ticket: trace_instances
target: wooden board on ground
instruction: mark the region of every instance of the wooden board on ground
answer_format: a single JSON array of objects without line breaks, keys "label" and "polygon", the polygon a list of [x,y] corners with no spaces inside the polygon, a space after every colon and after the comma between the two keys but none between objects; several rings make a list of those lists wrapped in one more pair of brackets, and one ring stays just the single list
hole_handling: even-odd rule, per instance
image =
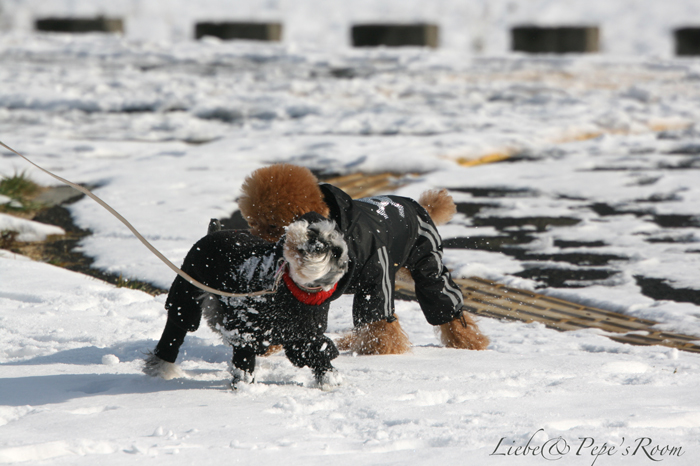
[{"label": "wooden board on ground", "polygon": [[374,195],[391,191],[405,184],[404,177],[388,173],[373,174],[353,173],[353,174],[336,177],[324,180],[324,182],[331,184],[343,190],[354,199],[366,197],[370,197]]},{"label": "wooden board on ground", "polygon": [[[540,322],[548,327],[562,331],[596,328],[608,333],[608,337],[616,341],[636,345],[658,345],[670,347],[685,351],[700,352],[700,337],[660,331],[652,328],[660,323],[647,319],[643,319],[570,302],[565,300],[507,286],[477,277],[464,279],[454,279],[463,291],[465,309],[478,316],[526,322]],[[397,281],[396,288],[397,299],[415,299],[413,284]]]}]

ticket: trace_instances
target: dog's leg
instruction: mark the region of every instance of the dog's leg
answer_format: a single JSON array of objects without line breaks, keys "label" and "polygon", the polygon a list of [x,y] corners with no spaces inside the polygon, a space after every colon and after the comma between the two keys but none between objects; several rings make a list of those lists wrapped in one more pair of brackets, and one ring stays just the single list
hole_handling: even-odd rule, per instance
[{"label": "dog's leg", "polygon": [[233,347],[233,354],[231,364],[231,368],[232,380],[231,385],[234,390],[240,382],[249,383],[254,383],[254,376],[253,374],[255,369],[256,357],[255,353],[249,350]]},{"label": "dog's leg", "polygon": [[436,330],[439,334],[440,340],[446,347],[453,348],[476,350],[485,350],[489,344],[489,339],[482,333],[473,319],[468,313],[463,311],[460,316],[447,323],[437,326]]},{"label": "dog's leg", "polygon": [[187,376],[177,364],[166,361],[156,356],[153,352],[149,352],[147,357],[144,361],[142,371],[147,375],[154,377],[159,377],[165,380],[170,380],[176,378],[185,378]]},{"label": "dog's leg", "polygon": [[391,322],[382,320],[361,325],[357,327],[349,334],[342,337],[336,342],[339,349],[344,350],[348,350],[361,355],[401,354],[410,351],[411,344],[406,334],[400,326],[398,319]]},{"label": "dog's leg", "polygon": [[321,335],[309,340],[290,341],[284,345],[285,353],[290,362],[297,367],[303,367],[307,366],[311,368],[313,373],[316,385],[323,390],[329,390],[334,388],[342,383],[342,377],[335,369],[332,365],[331,361],[337,357],[339,353],[334,343],[328,337]]},{"label": "dog's leg", "polygon": [[324,391],[330,391],[338,387],[343,384],[344,380],[341,374],[336,369],[331,366],[329,369],[325,368],[313,368],[314,377],[317,387]]},{"label": "dog's leg", "polygon": [[264,357],[268,357],[279,352],[283,350],[283,346],[281,345],[270,345],[262,356]]}]

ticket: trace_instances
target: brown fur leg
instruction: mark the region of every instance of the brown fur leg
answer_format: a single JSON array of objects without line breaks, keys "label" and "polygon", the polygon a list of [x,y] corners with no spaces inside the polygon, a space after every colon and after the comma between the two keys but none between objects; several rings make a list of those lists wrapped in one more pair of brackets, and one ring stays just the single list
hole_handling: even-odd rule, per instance
[{"label": "brown fur leg", "polygon": [[472,317],[467,313],[463,311],[462,316],[439,326],[439,334],[441,342],[447,347],[454,348],[476,350],[483,350],[487,348],[489,344],[489,338],[482,334]]},{"label": "brown fur leg", "polygon": [[270,345],[267,349],[267,351],[261,356],[263,357],[267,357],[272,355],[283,350],[283,346],[281,345]]},{"label": "brown fur leg", "polygon": [[350,333],[340,338],[336,343],[339,349],[344,351],[349,350],[361,355],[403,354],[409,351],[411,344],[408,337],[399,324],[398,319],[390,323],[384,320],[365,324],[355,329]]}]

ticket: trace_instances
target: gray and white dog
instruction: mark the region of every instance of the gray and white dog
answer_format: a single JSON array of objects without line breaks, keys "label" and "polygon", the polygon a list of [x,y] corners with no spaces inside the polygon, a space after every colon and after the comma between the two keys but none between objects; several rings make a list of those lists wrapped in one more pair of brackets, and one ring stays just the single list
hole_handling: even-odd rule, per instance
[{"label": "gray and white dog", "polygon": [[[168,311],[168,318],[160,341],[145,361],[144,370],[146,374],[168,379],[183,375],[174,363],[186,334],[197,329],[203,313],[212,329],[220,334],[223,340],[233,348],[232,366],[233,386],[242,381],[253,381],[256,355],[264,354],[272,345],[281,345],[290,361],[297,367],[311,367],[319,387],[324,388],[339,384],[340,378],[330,362],[339,354],[335,344],[325,334],[329,304],[343,293],[348,281],[350,264],[347,244],[334,223],[314,212],[309,212],[286,228],[286,234],[276,243],[270,243],[243,230],[225,230],[212,232],[197,242],[186,256],[182,269],[193,278],[210,287],[226,292],[248,295],[234,298],[204,293],[179,276],[173,281],[165,306]],[[269,294],[254,295],[263,290],[275,290]]]}]

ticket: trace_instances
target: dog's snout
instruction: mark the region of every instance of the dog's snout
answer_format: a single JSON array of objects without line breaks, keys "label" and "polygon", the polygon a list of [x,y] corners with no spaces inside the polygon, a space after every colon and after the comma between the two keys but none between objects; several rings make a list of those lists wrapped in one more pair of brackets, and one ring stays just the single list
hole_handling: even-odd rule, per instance
[{"label": "dog's snout", "polygon": [[325,253],[329,248],[329,245],[321,241],[317,240],[310,244],[310,251],[314,253],[321,254]]}]

